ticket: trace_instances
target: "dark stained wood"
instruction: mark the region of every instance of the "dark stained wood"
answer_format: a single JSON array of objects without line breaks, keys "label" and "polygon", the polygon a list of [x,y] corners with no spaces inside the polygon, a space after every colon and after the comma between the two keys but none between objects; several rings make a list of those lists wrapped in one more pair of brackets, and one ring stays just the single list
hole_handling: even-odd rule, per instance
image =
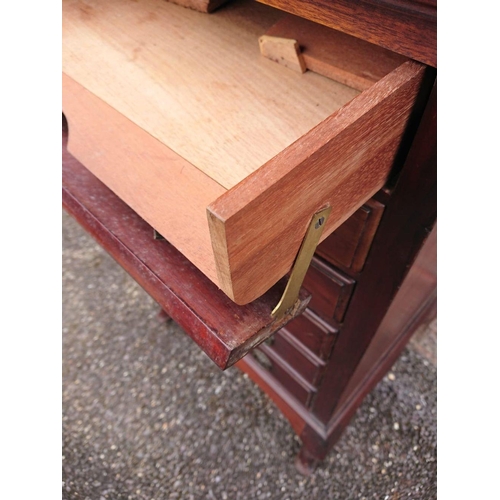
[{"label": "dark stained wood", "polygon": [[167,242],[153,239],[153,229],[84,167],[68,153],[66,148],[67,132],[63,129],[63,206],[159,304],[166,313],[185,329],[188,334],[219,367],[225,370],[261,342],[267,338],[305,308],[311,297],[304,291],[301,292],[300,301],[292,314],[287,316],[283,324],[272,321],[271,312],[281,296],[285,285],[283,281],[259,299],[246,306],[237,306],[192,264]]},{"label": "dark stained wood", "polygon": [[436,300],[435,231],[433,231],[404,282],[375,336],[373,341],[369,348],[341,399],[339,406],[328,425],[326,442],[328,448],[334,445],[366,396],[380,381],[396,361],[411,337],[420,324],[424,324],[435,317],[436,311]]},{"label": "dark stained wood", "polygon": [[349,34],[434,67],[437,67],[437,13],[436,4],[431,1],[419,2],[411,0],[257,0],[290,13]]},{"label": "dark stained wood", "polygon": [[306,420],[310,418],[310,414],[306,408],[298,402],[296,398],[288,391],[263,367],[259,363],[252,355],[247,355],[234,365],[247,374],[270,397],[289,421],[297,435],[301,434],[306,424]]},{"label": "dark stained wood", "polygon": [[333,264],[352,272],[357,273],[361,271],[363,267],[384,210],[384,205],[372,199],[359,209],[324,241],[317,247],[316,254]]},{"label": "dark stained wood", "polygon": [[308,406],[316,389],[293,367],[282,356],[263,343],[254,351],[251,354],[258,363],[273,376],[274,379],[280,384],[300,403],[304,406]]},{"label": "dark stained wood", "polygon": [[[339,331],[332,355],[327,362],[326,370],[313,403],[312,412],[308,410],[268,372],[248,357],[241,361],[239,366],[267,392],[290,422],[303,444],[296,463],[299,472],[307,473],[327,454],[340,436],[364,398],[380,380],[397,359],[414,331],[422,321],[428,321],[435,312],[435,269],[432,264],[432,236],[405,279],[405,271],[409,268],[434,224],[436,213],[436,129],[436,90],[434,89],[401,175],[387,206],[387,222],[382,222],[371,252],[359,281],[365,300],[350,304],[347,316],[358,314],[358,331],[352,329],[353,323],[346,323]],[[287,325],[287,329],[292,329],[298,324],[304,324],[306,329],[311,313],[307,313]],[[332,380],[338,367],[341,377],[349,367],[353,370],[349,376]],[[367,336],[374,340],[375,351],[367,350],[369,343]],[[359,363],[365,353],[368,358]],[[417,287],[416,297],[411,292]],[[396,293],[404,278],[400,291]],[[344,343],[340,347],[340,336]],[[343,384],[339,391],[337,384]],[[359,365],[360,371],[354,373]]]},{"label": "dark stained wood", "polygon": [[333,320],[340,323],[342,321],[355,285],[355,281],[351,278],[336,270],[327,265],[318,258],[314,257],[308,270],[303,283],[303,287],[311,293],[312,297],[309,307],[314,313],[326,320]]},{"label": "dark stained wood", "polygon": [[437,148],[436,129],[436,91],[434,87],[431,97],[397,184],[388,203],[375,238],[361,278],[359,279],[331,358],[325,372],[323,383],[318,392],[313,409],[314,413],[322,422],[327,423],[331,418],[340,398],[374,336],[405,276],[427,236],[433,228],[436,218],[436,152]]},{"label": "dark stained wood", "polygon": [[284,329],[273,335],[273,342],[269,344],[269,348],[280,355],[293,368],[312,385],[316,385],[322,373],[325,363],[307,349],[292,335]]},{"label": "dark stained wood", "polygon": [[379,368],[380,360],[385,358],[398,342],[401,335],[407,336],[414,331],[427,310],[433,311],[433,305],[436,301],[437,273],[437,227],[436,225],[425,243],[389,310],[363,357],[339,401],[339,408],[348,403],[353,394],[357,393],[359,388],[367,385],[364,381],[373,377],[372,373],[376,372]]},{"label": "dark stained wood", "polygon": [[319,459],[309,452],[309,451],[304,445],[296,456],[295,465],[298,471],[302,474],[306,476],[311,476],[319,462]]},{"label": "dark stained wood", "polygon": [[304,313],[288,323],[284,329],[298,340],[309,350],[323,360],[329,357],[335,340],[338,333],[338,330],[315,314],[308,308]]}]

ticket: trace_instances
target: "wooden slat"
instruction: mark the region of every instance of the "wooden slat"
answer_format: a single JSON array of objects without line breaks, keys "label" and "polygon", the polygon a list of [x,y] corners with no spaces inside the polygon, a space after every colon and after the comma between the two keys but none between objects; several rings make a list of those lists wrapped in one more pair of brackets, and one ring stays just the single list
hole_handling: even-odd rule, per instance
[{"label": "wooden slat", "polygon": [[379,80],[405,62],[407,58],[362,40],[296,16],[290,15],[285,15],[265,33],[269,36],[297,40],[306,68],[310,70],[349,86],[361,91],[366,90]]},{"label": "wooden slat", "polygon": [[437,15],[436,2],[432,1],[418,2],[411,0],[334,0],[257,0],[263,3],[362,39],[431,66],[437,67]]},{"label": "wooden slat", "polygon": [[246,306],[237,306],[170,244],[166,241],[153,240],[152,228],[89,171],[70,155],[65,147],[66,134],[63,128],[63,205],[78,221],[159,304],[171,318],[184,328],[186,332],[220,368],[225,369],[237,361],[247,352],[271,335],[304,309],[311,298],[305,291],[301,291],[300,300],[295,309],[283,321],[274,322],[271,317],[272,308],[276,305],[284,288],[283,281],[258,300]]},{"label": "wooden slat", "polygon": [[118,0],[63,0],[63,72],[227,189],[232,187],[288,146],[356,95],[356,91],[313,73],[301,75],[273,63],[260,55],[258,39],[283,13],[249,0],[237,0],[222,7],[209,16],[160,0],[139,0],[134,2]]},{"label": "wooden slat", "polygon": [[384,185],[391,168],[420,87],[424,72],[424,66],[411,61],[404,64],[327,119],[234,188],[223,195],[208,208],[210,230],[212,238],[220,286],[235,302],[242,304],[252,301],[287,272],[291,267],[312,214],[328,204],[333,207],[321,239],[326,237]]}]

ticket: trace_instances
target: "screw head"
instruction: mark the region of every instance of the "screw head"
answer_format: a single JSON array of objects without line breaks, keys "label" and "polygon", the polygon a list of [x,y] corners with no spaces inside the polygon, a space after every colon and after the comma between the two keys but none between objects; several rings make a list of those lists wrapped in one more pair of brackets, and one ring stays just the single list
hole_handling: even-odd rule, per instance
[{"label": "screw head", "polygon": [[317,229],[321,226],[322,226],[325,220],[325,218],[324,217],[320,217],[316,223],[315,225],[315,229]]}]

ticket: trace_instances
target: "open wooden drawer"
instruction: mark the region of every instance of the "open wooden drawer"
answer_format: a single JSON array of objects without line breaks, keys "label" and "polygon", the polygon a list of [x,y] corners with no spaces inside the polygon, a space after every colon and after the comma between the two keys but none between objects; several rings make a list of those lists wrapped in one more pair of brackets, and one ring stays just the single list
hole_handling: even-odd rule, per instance
[{"label": "open wooden drawer", "polygon": [[329,205],[333,208],[322,235],[323,240],[386,183],[423,78],[424,65],[407,60],[362,93],[310,71],[301,75],[260,56],[258,40],[284,13],[249,0],[233,0],[211,15],[198,13],[161,0],[125,2],[118,0],[63,0],[63,111],[69,122],[69,151],[172,244],[237,304],[247,304],[263,294],[290,270],[313,213]]}]

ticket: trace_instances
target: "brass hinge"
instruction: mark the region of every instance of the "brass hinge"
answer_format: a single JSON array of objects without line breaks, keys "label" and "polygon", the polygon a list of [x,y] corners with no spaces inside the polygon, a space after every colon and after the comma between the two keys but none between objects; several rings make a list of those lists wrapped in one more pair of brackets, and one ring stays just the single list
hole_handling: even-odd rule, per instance
[{"label": "brass hinge", "polygon": [[314,214],[301,245],[293,266],[287,285],[279,302],[272,312],[272,316],[277,320],[282,319],[285,315],[295,304],[298,298],[302,284],[319,241],[325,225],[332,208],[328,206]]}]

